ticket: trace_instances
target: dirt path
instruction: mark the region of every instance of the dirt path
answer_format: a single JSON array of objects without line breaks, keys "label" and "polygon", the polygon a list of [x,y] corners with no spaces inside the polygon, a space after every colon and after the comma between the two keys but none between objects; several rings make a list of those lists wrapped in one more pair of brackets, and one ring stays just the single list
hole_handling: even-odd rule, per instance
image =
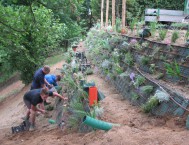
[{"label": "dirt path", "polygon": [[[95,80],[97,88],[104,93],[106,97],[101,103],[101,107],[105,108],[102,120],[114,123],[120,124],[120,127],[115,127],[107,132],[99,130],[88,133],[87,134],[79,133],[62,132],[54,126],[47,123],[43,120],[40,125],[37,131],[32,132],[28,132],[5,136],[0,142],[0,144],[5,145],[17,145],[15,144],[24,145],[74,145],[189,145],[189,135],[188,131],[184,127],[184,122],[179,118],[174,118],[170,119],[166,118],[158,118],[144,114],[141,109],[137,107],[130,104],[127,100],[123,100],[122,97],[109,82],[105,82],[98,74],[93,74],[95,75],[88,76],[88,80]],[[15,119],[19,119],[18,113],[22,112],[23,104],[21,103],[19,104],[20,101],[16,100],[14,105],[19,107],[14,110],[13,117],[16,113]],[[11,106],[14,101],[12,101],[4,105],[3,109],[9,111]],[[0,117],[4,117],[1,110],[0,108]]]}]

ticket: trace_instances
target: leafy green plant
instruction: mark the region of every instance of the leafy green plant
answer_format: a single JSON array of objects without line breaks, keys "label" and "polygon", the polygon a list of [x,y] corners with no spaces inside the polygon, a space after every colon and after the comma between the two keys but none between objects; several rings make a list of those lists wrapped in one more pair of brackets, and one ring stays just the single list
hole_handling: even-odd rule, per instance
[{"label": "leafy green plant", "polygon": [[119,33],[121,33],[121,19],[120,18],[116,18],[116,31]]},{"label": "leafy green plant", "polygon": [[158,101],[157,97],[154,96],[150,97],[150,99],[146,102],[147,103],[142,105],[142,110],[146,113],[148,113],[155,107],[159,104],[159,99]]},{"label": "leafy green plant", "polygon": [[93,74],[93,70],[91,68],[87,68],[85,72],[86,75],[90,75]]},{"label": "leafy green plant", "polygon": [[159,59],[165,61],[167,59],[166,56],[162,55],[161,56],[160,54]]},{"label": "leafy green plant", "polygon": [[138,100],[140,97],[137,93],[131,92],[131,99],[134,100]]},{"label": "leafy green plant", "polygon": [[124,61],[130,66],[132,66],[134,64],[134,60],[132,54],[129,52],[125,54],[125,58]]},{"label": "leafy green plant", "polygon": [[135,24],[136,26],[137,19],[133,18],[135,19],[131,19],[133,20],[129,23],[129,25],[132,32],[134,31]]},{"label": "leafy green plant", "polygon": [[159,73],[156,78],[156,79],[160,79],[164,77],[164,74],[163,73]]},{"label": "leafy green plant", "polygon": [[144,65],[145,65],[149,64],[150,60],[150,58],[146,56],[142,56],[141,59],[141,64]]},{"label": "leafy green plant", "polygon": [[140,91],[144,94],[148,94],[152,93],[153,89],[153,86],[149,85],[144,86],[140,87]]},{"label": "leafy green plant", "polygon": [[164,63],[166,71],[167,74],[171,76],[179,77],[180,79],[181,75],[181,71],[179,66],[177,62],[176,61],[175,59],[174,62],[170,63]]},{"label": "leafy green plant", "polygon": [[145,48],[149,46],[149,42],[144,42],[143,44],[142,42],[142,47],[146,47]]},{"label": "leafy green plant", "polygon": [[141,21],[137,23],[136,26],[137,32],[137,36],[139,36],[139,33],[142,28],[143,25],[145,25],[145,21]]},{"label": "leafy green plant", "polygon": [[185,35],[185,39],[186,41],[189,37],[189,30],[188,30]]},{"label": "leafy green plant", "polygon": [[151,22],[150,25],[150,31],[153,37],[155,34],[157,26],[157,22]]},{"label": "leafy green plant", "polygon": [[174,30],[172,34],[171,41],[173,43],[177,42],[176,41],[179,37],[179,32],[176,30]]},{"label": "leafy green plant", "polygon": [[159,31],[159,37],[161,41],[162,39],[162,42],[165,38],[167,33],[167,30],[165,29],[161,29],[157,31]]},{"label": "leafy green plant", "polygon": [[30,83],[33,77],[33,73],[40,67],[44,64],[44,61],[47,56],[58,49],[59,49],[60,43],[66,34],[65,32],[67,28],[66,28],[65,24],[60,24],[58,19],[55,19],[52,11],[44,7],[35,7],[32,3],[30,7],[24,6],[8,6],[4,7],[0,2],[0,12],[1,10],[0,17],[4,18],[0,21],[2,21],[0,29],[2,35],[0,36],[1,42],[1,50],[5,50],[7,54],[6,58],[10,65],[12,69],[19,72],[21,76],[21,80],[26,84]]},{"label": "leafy green plant", "polygon": [[145,80],[146,80],[143,76],[137,75],[134,83],[135,88],[137,88],[143,84],[144,84]]},{"label": "leafy green plant", "polygon": [[151,73],[154,73],[155,72],[155,68],[156,68],[155,64],[150,64],[150,68],[149,69]]},{"label": "leafy green plant", "polygon": [[113,70],[114,75],[119,75],[123,73],[123,69],[121,68],[119,64],[117,64],[117,63],[113,65],[112,72]]},{"label": "leafy green plant", "polygon": [[87,112],[85,112],[83,104],[80,99],[81,98],[75,98],[77,99],[72,99],[72,101],[70,102],[68,110],[72,113],[71,114],[68,118],[68,125],[69,125],[71,129],[77,129],[79,126],[83,117],[87,115]]},{"label": "leafy green plant", "polygon": [[174,23],[170,25],[175,29],[183,29],[183,28],[188,26],[188,24],[182,23]]},{"label": "leafy green plant", "polygon": [[161,48],[160,47],[156,47],[154,48],[153,46],[153,51],[151,55],[149,56],[153,57],[158,54],[158,53]]},{"label": "leafy green plant", "polygon": [[136,43],[135,45],[134,43],[134,48],[139,51],[142,50],[142,47],[140,43]]}]

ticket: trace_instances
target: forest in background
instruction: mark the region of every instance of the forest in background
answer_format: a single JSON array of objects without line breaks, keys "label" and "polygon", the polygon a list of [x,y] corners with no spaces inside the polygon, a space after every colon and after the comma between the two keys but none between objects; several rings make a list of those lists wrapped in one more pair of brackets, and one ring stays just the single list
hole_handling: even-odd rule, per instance
[{"label": "forest in background", "polygon": [[[63,42],[67,40],[71,39],[75,37],[83,37],[87,32],[100,18],[101,0],[1,0],[0,7],[0,29],[1,33],[0,38],[0,77],[1,75],[0,83],[7,79],[14,72],[19,72],[23,83],[27,84],[31,82],[34,73],[36,69],[43,65],[45,58],[54,53],[65,49]],[[132,19],[136,18],[141,22],[144,18],[144,12],[145,8],[156,8],[178,10],[184,10],[184,0],[179,1],[175,0],[126,0],[126,23],[128,24]],[[122,4],[121,0],[116,0],[116,18],[121,18],[121,11]],[[111,14],[111,4],[109,12]],[[111,19],[111,15],[109,14],[109,19]],[[109,0],[110,5],[112,0]],[[104,11],[105,14],[105,8]]]}]

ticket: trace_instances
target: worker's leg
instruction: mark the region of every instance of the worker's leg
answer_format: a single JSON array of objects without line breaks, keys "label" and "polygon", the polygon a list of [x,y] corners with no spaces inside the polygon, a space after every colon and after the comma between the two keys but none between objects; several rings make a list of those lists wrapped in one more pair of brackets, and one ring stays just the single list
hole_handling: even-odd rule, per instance
[{"label": "worker's leg", "polygon": [[31,103],[27,100],[24,99],[24,102],[27,108],[26,116],[21,119],[28,120],[29,120],[30,115]]},{"label": "worker's leg", "polygon": [[33,131],[35,128],[35,123],[36,111],[35,111],[31,109],[30,110],[30,121],[31,125],[30,123],[30,129],[28,130]]}]

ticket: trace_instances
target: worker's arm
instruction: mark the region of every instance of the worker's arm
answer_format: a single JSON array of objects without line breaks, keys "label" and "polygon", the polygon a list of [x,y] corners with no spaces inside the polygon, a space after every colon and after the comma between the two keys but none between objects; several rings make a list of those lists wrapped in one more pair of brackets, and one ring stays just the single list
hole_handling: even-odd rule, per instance
[{"label": "worker's arm", "polygon": [[36,106],[32,105],[31,104],[31,109],[34,111],[38,111],[44,114],[45,112],[45,110],[37,108]]},{"label": "worker's arm", "polygon": [[46,110],[45,109],[44,103],[40,103],[39,105],[42,110]]},{"label": "worker's arm", "polygon": [[56,96],[64,100],[68,100],[66,99],[68,98],[64,97],[56,92],[53,92],[53,96]]},{"label": "worker's arm", "polygon": [[47,88],[52,88],[54,86],[50,84],[49,84],[47,80],[44,78],[44,80],[45,84],[49,87]]}]

